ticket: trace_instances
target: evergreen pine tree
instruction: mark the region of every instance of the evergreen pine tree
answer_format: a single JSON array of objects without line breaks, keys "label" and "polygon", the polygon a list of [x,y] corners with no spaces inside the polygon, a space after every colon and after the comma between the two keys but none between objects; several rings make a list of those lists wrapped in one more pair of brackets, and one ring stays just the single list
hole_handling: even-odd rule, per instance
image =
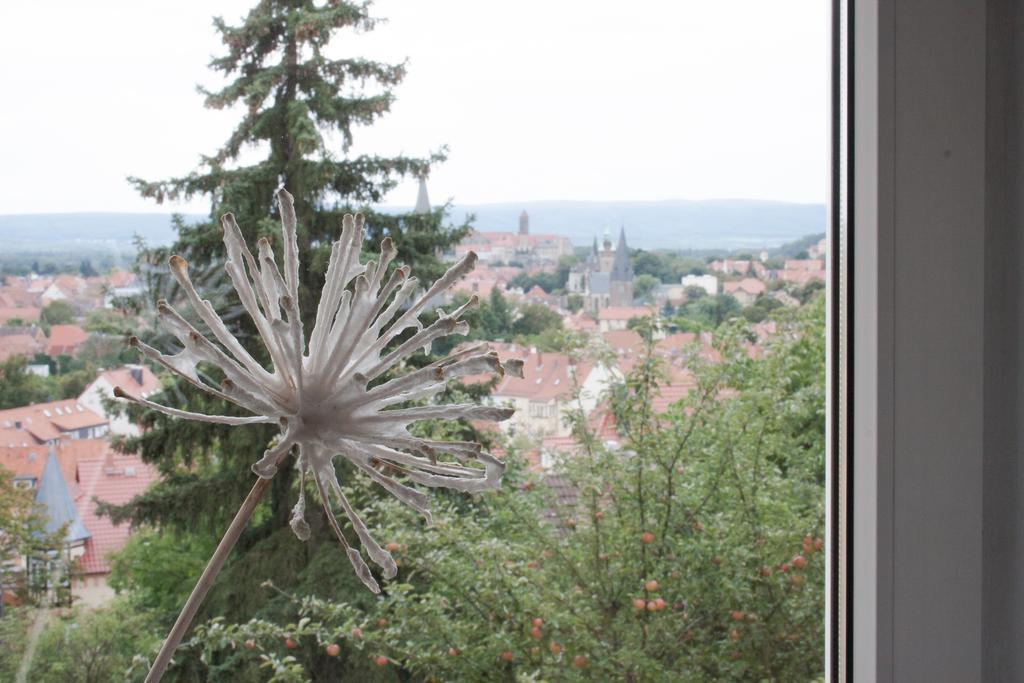
[{"label": "evergreen pine tree", "polygon": [[[218,217],[232,211],[249,245],[266,236],[281,255],[278,206],[274,202],[276,189],[283,186],[294,196],[299,228],[301,310],[310,317],[303,325],[311,330],[332,240],[338,237],[343,214],[358,209],[367,215],[367,249],[374,250],[385,234],[395,240],[401,262],[411,265],[422,281],[431,281],[445,270],[438,256],[461,239],[468,227],[443,227],[443,207],[426,214],[384,215],[367,209],[381,200],[403,175],[426,175],[431,164],[444,160],[444,149],[428,158],[349,156],[355,127],[371,124],[388,111],[394,99],[392,89],[405,77],[405,64],[386,64],[358,58],[330,59],[324,50],[339,31],[372,31],[378,20],[369,15],[369,2],[290,0],[261,0],[236,27],[219,18],[214,21],[227,53],[212,60],[210,67],[233,80],[217,91],[202,90],[207,108],[245,107],[242,119],[226,143],[187,176],[155,182],[129,178],[141,194],[159,202],[207,195],[212,201],[211,221],[191,226],[177,220],[178,239],[172,247],[146,251],[141,260],[154,298],[174,299],[176,287],[165,274],[167,256],[176,252],[187,258],[205,295],[233,296],[217,286],[224,254]],[[124,446],[160,468],[164,481],[127,505],[107,509],[113,518],[178,530],[221,532],[252,483],[251,464],[259,458],[275,430],[258,427],[229,427],[176,420],[128,409],[146,426],[142,436],[128,440]],[[286,526],[296,481],[291,467],[284,467],[277,475],[254,522],[234,552],[240,558]],[[178,384],[168,385],[161,402],[204,412],[242,414],[236,407]],[[268,566],[262,578],[296,577],[309,562],[318,544],[290,543],[276,571]],[[235,605],[229,595],[257,588],[240,583],[213,592],[205,613],[251,614],[252,605]],[[233,323],[238,337],[254,355],[261,353],[251,321],[239,312]],[[245,166],[239,161],[242,150],[254,147],[267,153],[260,162]]]}]

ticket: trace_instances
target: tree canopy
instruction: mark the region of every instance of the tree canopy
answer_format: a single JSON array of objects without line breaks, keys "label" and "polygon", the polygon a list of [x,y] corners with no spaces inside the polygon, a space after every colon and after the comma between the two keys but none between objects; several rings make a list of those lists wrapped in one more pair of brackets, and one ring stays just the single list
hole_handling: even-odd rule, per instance
[{"label": "tree canopy", "polygon": [[[293,195],[298,222],[299,296],[306,329],[311,330],[332,241],[339,236],[343,214],[360,209],[367,215],[366,251],[387,235],[395,242],[400,258],[421,280],[428,281],[445,270],[438,256],[461,239],[467,227],[444,225],[444,207],[425,214],[393,216],[370,210],[403,176],[428,174],[431,164],[444,160],[444,149],[425,157],[353,155],[348,152],[359,127],[371,125],[389,111],[394,99],[393,88],[404,79],[406,67],[356,57],[332,58],[348,34],[373,31],[379,21],[370,15],[369,2],[290,0],[262,0],[237,24],[214,19],[225,50],[209,66],[228,81],[219,89],[202,89],[207,108],[240,110],[241,118],[231,136],[190,174],[165,180],[130,179],[140,193],[159,202],[202,195],[211,198],[211,221],[192,225],[176,219],[178,238],[171,247],[143,250],[139,265],[153,299],[181,300],[181,290],[167,277],[166,260],[171,253],[183,255],[203,296],[216,301],[218,310],[227,310],[232,332],[257,359],[267,362],[251,321],[243,313],[220,268],[225,258],[218,218],[231,211],[250,246],[265,236],[282,253],[276,190],[282,186]],[[251,465],[271,442],[273,427],[229,427],[175,420],[129,407],[128,412],[146,428],[141,436],[124,440],[122,446],[157,466],[163,476],[159,484],[126,505],[106,509],[115,519],[210,537],[222,531],[252,482]],[[274,533],[286,529],[296,479],[291,466],[279,471],[225,573],[245,570],[245,555],[258,556],[260,543],[276,543]],[[178,384],[169,384],[158,401],[176,407],[223,415],[241,414],[237,407]],[[319,544],[292,542],[290,565],[277,568],[295,578],[315,557]],[[216,590],[205,608],[211,613],[248,614],[259,607],[246,601],[219,599]],[[137,333],[154,347],[174,347],[157,326]],[[235,585],[222,590],[254,588],[236,577]],[[249,164],[251,149],[264,157]],[[189,305],[177,309],[188,315]]]}]

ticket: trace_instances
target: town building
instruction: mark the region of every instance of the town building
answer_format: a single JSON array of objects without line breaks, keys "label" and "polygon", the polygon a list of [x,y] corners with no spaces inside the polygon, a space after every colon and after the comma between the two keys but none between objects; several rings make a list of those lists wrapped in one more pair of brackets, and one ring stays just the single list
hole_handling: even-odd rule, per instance
[{"label": "town building", "polygon": [[681,284],[684,289],[691,287],[697,287],[704,290],[708,296],[715,296],[718,292],[719,282],[716,276],[707,274],[703,275],[691,275],[683,275],[681,279]]},{"label": "town building", "polygon": [[[600,396],[613,376],[613,371],[588,361],[572,362],[566,354],[540,351],[534,347],[505,343],[491,343],[491,347],[503,362],[514,357],[523,360],[523,378],[505,374],[486,400],[495,405],[507,405],[515,408],[516,412],[510,420],[501,423],[501,430],[510,435],[522,435],[538,441],[546,437],[568,437],[572,431],[567,417],[570,411],[581,408],[588,413],[595,407]],[[464,378],[463,382],[487,381],[488,377]],[[578,387],[580,392],[578,399],[573,395]]]},{"label": "town building", "polygon": [[584,300],[584,310],[593,315],[598,315],[601,310],[610,307],[628,307],[633,305],[634,297],[634,275],[629,254],[624,228],[621,228],[617,247],[613,249],[610,237],[606,232],[603,243],[603,248],[599,252],[596,237],[590,254],[584,261],[573,266],[569,274],[566,287],[568,292],[582,295]]},{"label": "town building", "polygon": [[124,414],[110,414],[103,402],[112,397],[114,388],[119,387],[128,395],[140,399],[147,398],[161,389],[160,381],[146,365],[132,365],[100,372],[78,397],[78,404],[108,420],[110,433],[126,436],[134,436],[140,433],[139,426],[133,422]]},{"label": "town building", "polygon": [[43,352],[47,340],[41,328],[34,326],[0,326],[0,362],[3,362],[14,356],[20,356],[30,360],[37,354]]},{"label": "town building", "polygon": [[42,445],[55,445],[63,438],[72,440],[85,439],[95,439],[105,436],[108,431],[107,419],[86,408],[74,399],[66,399],[58,401],[36,404],[15,408],[0,410],[0,447],[26,447]]},{"label": "town building", "polygon": [[51,326],[45,352],[47,356],[55,357],[63,355],[72,356],[76,355],[79,349],[89,337],[89,333],[79,326],[74,324],[57,324]]},{"label": "town building", "polygon": [[90,605],[98,605],[113,599],[114,593],[106,581],[111,571],[109,555],[123,548],[132,532],[128,523],[115,525],[110,517],[98,514],[97,509],[101,503],[123,505],[142,493],[160,477],[156,468],[143,462],[135,455],[121,455],[108,448],[102,457],[80,460],[77,464],[76,487],[79,491],[75,504],[83,525],[90,535],[84,546],[84,552],[77,562],[72,594],[77,601]]},{"label": "town building", "polygon": [[654,314],[651,308],[640,306],[612,306],[601,309],[597,314],[599,331],[603,333],[613,331],[627,329],[629,321],[635,318],[651,317]]},{"label": "town building", "polygon": [[722,284],[723,293],[731,295],[736,298],[739,303],[744,306],[752,305],[761,294],[765,293],[767,289],[765,284],[760,280],[753,278],[744,278],[738,281],[726,282]]}]

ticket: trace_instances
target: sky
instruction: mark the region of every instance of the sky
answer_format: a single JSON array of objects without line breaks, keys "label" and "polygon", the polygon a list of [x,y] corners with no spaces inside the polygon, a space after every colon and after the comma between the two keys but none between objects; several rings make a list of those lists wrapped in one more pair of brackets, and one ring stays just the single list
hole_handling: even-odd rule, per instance
[{"label": "sky", "polygon": [[[396,61],[408,59],[408,77],[397,89],[393,112],[369,128],[356,129],[352,153],[424,155],[447,144],[450,159],[430,172],[430,199],[467,204],[544,200],[639,200],[743,198],[823,203],[827,185],[827,4],[824,0],[634,0],[629,3],[607,0],[377,0],[372,12],[388,20],[367,34],[338,33],[332,53]],[[130,174],[152,180],[187,174],[228,137],[240,112],[205,110],[195,84],[217,87],[221,82],[206,66],[221,47],[210,20],[215,13],[235,22],[254,4],[253,0],[162,1],[148,0],[54,0],[0,4],[0,91],[6,94],[0,114],[0,214],[86,211],[207,213],[205,199],[159,206],[138,196],[124,178]],[[417,187],[409,180],[386,197],[389,205],[412,205]]]}]

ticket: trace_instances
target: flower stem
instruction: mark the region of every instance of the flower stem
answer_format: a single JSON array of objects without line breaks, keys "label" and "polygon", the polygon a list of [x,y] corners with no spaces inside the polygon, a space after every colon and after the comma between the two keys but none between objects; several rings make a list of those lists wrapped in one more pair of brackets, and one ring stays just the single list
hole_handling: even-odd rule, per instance
[{"label": "flower stem", "polygon": [[268,488],[271,480],[260,477],[254,484],[215,550],[162,646],[146,678],[144,683],[159,683],[163,676],[174,652],[185,634],[223,565],[248,522],[260,500]]}]

